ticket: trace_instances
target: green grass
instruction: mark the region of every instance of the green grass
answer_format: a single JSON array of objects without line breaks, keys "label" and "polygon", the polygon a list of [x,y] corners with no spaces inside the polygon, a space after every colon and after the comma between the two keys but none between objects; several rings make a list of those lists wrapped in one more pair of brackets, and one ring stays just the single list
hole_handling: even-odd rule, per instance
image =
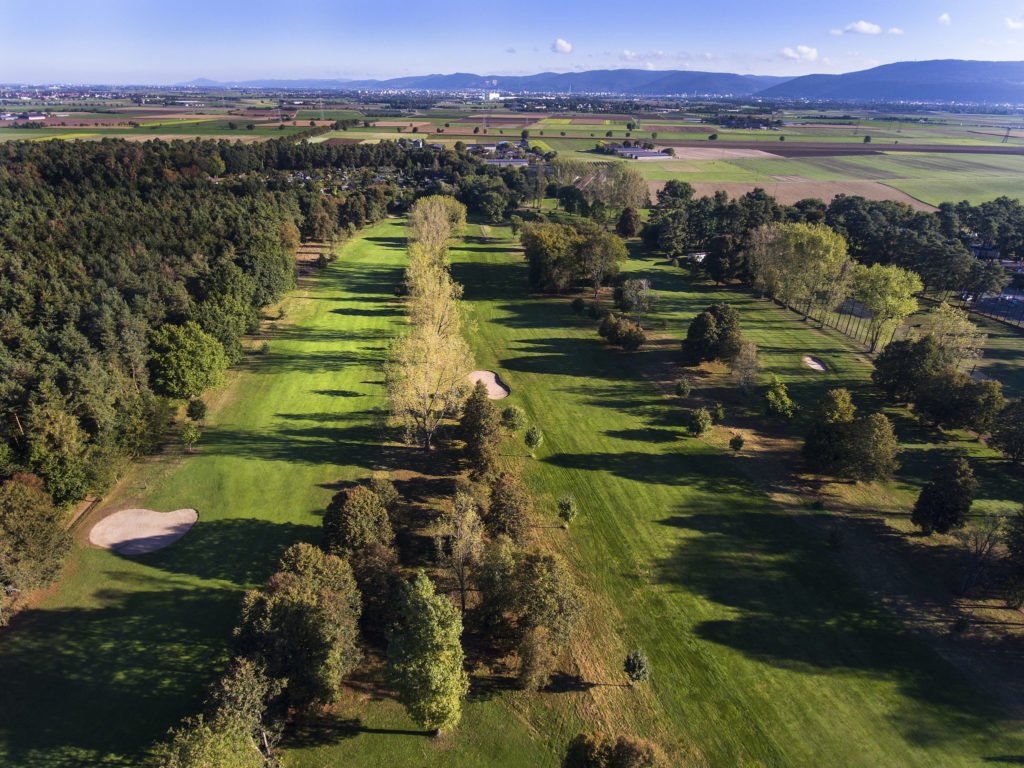
[{"label": "green grass", "polygon": [[401,321],[400,310],[387,301],[400,269],[402,253],[374,242],[383,229],[349,248],[308,291],[284,302],[290,313],[270,342],[269,352],[250,358],[214,408],[195,454],[183,458],[177,445],[165,456],[136,465],[105,506],[109,511],[130,504],[163,510],[194,506],[201,521],[181,542],[162,552],[129,559],[89,547],[78,547],[61,590],[21,617],[0,642],[0,675],[5,690],[0,702],[0,764],[15,766],[134,765],[136,752],[163,735],[182,715],[196,712],[208,682],[217,675],[240,604],[240,590],[264,580],[280,552],[293,542],[318,538],[319,514],[331,496],[330,483],[367,474],[375,455],[376,432],[371,426],[371,410],[382,405],[380,379],[381,346]]},{"label": "green grass", "polygon": [[[569,557],[593,601],[589,636],[574,655],[589,690],[525,696],[474,674],[474,689],[458,732],[435,741],[422,736],[389,698],[353,691],[318,738],[290,746],[286,766],[361,765],[430,766],[556,766],[567,738],[586,725],[654,738],[681,764],[721,766],[976,766],[987,758],[1024,754],[1024,741],[1000,711],[854,586],[803,521],[779,508],[746,476],[750,459],[683,436],[683,411],[638,373],[637,363],[671,365],[675,342],[630,356],[601,344],[592,320],[573,317],[565,300],[533,297],[525,291],[526,265],[510,248],[507,229],[496,227],[485,245],[470,224],[468,241],[452,250],[453,276],[464,284],[477,366],[497,370],[547,439],[532,461],[516,443],[505,447],[510,460],[524,463],[538,504],[537,539]],[[264,579],[278,553],[292,541],[317,538],[319,517],[336,481],[364,476],[375,462],[372,409],[380,405],[380,347],[403,320],[389,293],[403,263],[403,223],[392,219],[357,240],[296,299],[267,354],[250,359],[213,411],[196,456],[161,458],[135,467],[109,508],[131,503],[162,509],[197,506],[201,523],[180,542],[163,552],[132,560],[80,547],[62,588],[0,638],[0,763],[37,766],[124,765],[184,714],[196,712],[204,685],[217,675],[242,588]],[[806,404],[827,387],[845,384],[864,397],[867,366],[856,361],[842,337],[813,330],[789,313],[748,297],[691,283],[681,270],[636,257],[627,271],[651,277],[662,296],[654,323],[677,336],[696,310],[723,297],[739,305],[745,332],[760,345],[763,363],[786,380],[795,398]],[[635,689],[620,686],[622,655],[636,644],[652,658],[653,682]],[[555,527],[554,498],[573,492],[583,511],[568,533]],[[817,375],[799,361],[808,352],[827,361],[831,373]],[[422,460],[418,452],[397,451],[399,467]]]}]

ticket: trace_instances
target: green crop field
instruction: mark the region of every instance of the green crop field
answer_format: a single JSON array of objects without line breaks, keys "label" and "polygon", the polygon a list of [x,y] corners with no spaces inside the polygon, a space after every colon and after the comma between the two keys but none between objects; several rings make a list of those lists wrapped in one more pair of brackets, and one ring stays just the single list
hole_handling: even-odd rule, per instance
[{"label": "green crop field", "polygon": [[[359,684],[318,728],[289,741],[284,765],[557,766],[566,740],[582,727],[595,726],[651,737],[668,750],[676,766],[974,766],[1024,753],[1023,735],[995,704],[858,589],[815,534],[816,522],[778,507],[751,478],[753,458],[683,435],[684,411],[642,375],[647,368],[670,365],[689,317],[712,300],[727,299],[740,308],[744,332],[760,346],[763,365],[783,378],[805,410],[827,388],[844,384],[864,399],[869,368],[841,335],[820,331],[766,302],[691,282],[683,271],[636,254],[626,271],[651,278],[661,297],[652,324],[668,337],[636,356],[615,351],[599,341],[594,321],[572,315],[565,300],[535,297],[526,292],[526,265],[501,226],[485,244],[470,224],[466,242],[452,249],[453,277],[464,284],[477,366],[499,370],[512,396],[546,432],[535,461],[514,444],[506,445],[507,460],[524,464],[537,501],[536,538],[569,558],[590,598],[591,619],[572,666],[585,683],[561,692],[525,694],[508,690],[502,678],[476,671],[461,727],[437,741],[420,735],[395,701]],[[391,219],[366,232],[284,304],[288,316],[271,331],[268,352],[250,356],[215,402],[196,455],[169,454],[136,465],[105,506],[197,507],[201,522],[183,540],[162,552],[131,559],[80,546],[62,586],[0,637],[0,762],[25,766],[135,765],[140,751],[200,704],[204,687],[221,668],[242,589],[264,580],[278,554],[293,541],[318,539],[319,515],[337,482],[365,476],[377,463],[382,347],[404,321],[391,291],[404,262],[404,223]],[[651,657],[652,682],[634,689],[622,685],[621,658],[634,645]],[[583,512],[568,532],[555,527],[554,498],[574,492]],[[917,483],[922,462],[912,457],[896,485]],[[825,360],[831,371],[821,375],[801,365],[805,353]],[[425,457],[412,449],[390,451],[401,462],[420,465]]]}]

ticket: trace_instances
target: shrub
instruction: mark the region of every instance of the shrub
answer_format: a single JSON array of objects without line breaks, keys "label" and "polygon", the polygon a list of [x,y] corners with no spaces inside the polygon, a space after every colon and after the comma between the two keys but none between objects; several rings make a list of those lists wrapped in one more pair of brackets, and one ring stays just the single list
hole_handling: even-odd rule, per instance
[{"label": "shrub", "polygon": [[716,403],[713,410],[712,415],[713,422],[717,424],[721,423],[725,417],[724,406],[720,403]]},{"label": "shrub", "polygon": [[685,398],[688,397],[691,391],[691,385],[688,379],[683,378],[676,383],[675,390],[676,394],[681,398]]},{"label": "shrub", "polygon": [[527,430],[524,441],[532,456],[536,450],[543,442],[544,437],[542,432],[535,424]]},{"label": "shrub", "polygon": [[318,257],[316,261],[316,267],[320,269],[326,268],[329,262],[326,256],[321,253]]},{"label": "shrub", "polygon": [[635,649],[626,656],[624,663],[624,670],[632,683],[641,682],[645,682],[649,680],[650,674],[649,663],[647,657],[639,649]]},{"label": "shrub", "polygon": [[742,450],[745,442],[744,437],[740,434],[734,434],[730,439],[729,445],[731,449],[737,452]]},{"label": "shrub", "polygon": [[193,423],[185,423],[181,429],[180,436],[182,443],[186,446],[187,450],[191,453],[195,444],[200,439],[201,433],[199,427]]},{"label": "shrub", "polygon": [[526,427],[527,417],[525,412],[521,407],[514,406],[509,406],[502,410],[501,417],[501,425],[506,429],[513,433]]},{"label": "shrub", "polygon": [[586,306],[586,302],[581,297],[577,297],[572,300],[571,307],[573,312],[578,315],[582,313]]},{"label": "shrub", "polygon": [[692,436],[698,437],[706,433],[710,428],[712,424],[711,416],[706,408],[701,407],[691,411],[689,419],[689,429]]},{"label": "shrub", "polygon": [[559,516],[566,524],[572,523],[578,513],[578,506],[573,494],[566,494],[558,499],[557,504]]},{"label": "shrub", "polygon": [[599,335],[607,340],[612,341],[612,337],[613,335],[617,337],[618,327],[618,319],[611,313],[610,313],[604,317],[598,328]]},{"label": "shrub", "polygon": [[617,343],[626,351],[634,351],[640,348],[646,342],[646,335],[642,328],[628,321],[620,321]]}]

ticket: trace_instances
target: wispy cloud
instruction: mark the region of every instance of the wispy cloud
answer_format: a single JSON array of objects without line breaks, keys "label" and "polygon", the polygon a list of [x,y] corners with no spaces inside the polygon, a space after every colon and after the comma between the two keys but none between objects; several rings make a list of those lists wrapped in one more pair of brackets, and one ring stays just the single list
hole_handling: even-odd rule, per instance
[{"label": "wispy cloud", "polygon": [[572,52],[573,48],[572,44],[562,38],[558,38],[551,44],[551,50],[556,53],[567,54]]},{"label": "wispy cloud", "polygon": [[813,62],[818,60],[818,49],[803,45],[799,45],[795,48],[786,47],[779,52],[782,57],[790,60],[806,62]]},{"label": "wispy cloud", "polygon": [[620,54],[619,58],[625,61],[645,61],[653,59],[659,59],[665,57],[665,52],[661,50],[650,51],[645,53],[639,53],[625,48]]},{"label": "wispy cloud", "polygon": [[938,22],[943,25],[948,26],[951,24],[951,18],[949,14],[944,12],[938,18]]},{"label": "wispy cloud", "polygon": [[1012,30],[1017,30],[1024,29],[1024,17],[1012,18],[1008,17],[1005,19],[1005,23],[1008,28]]},{"label": "wispy cloud", "polygon": [[847,33],[869,35],[876,35],[881,33],[882,29],[879,25],[862,20],[860,20],[847,25],[843,31]]},{"label": "wispy cloud", "polygon": [[896,27],[892,27],[888,29],[888,34],[897,36],[904,35],[904,31],[900,28]]}]

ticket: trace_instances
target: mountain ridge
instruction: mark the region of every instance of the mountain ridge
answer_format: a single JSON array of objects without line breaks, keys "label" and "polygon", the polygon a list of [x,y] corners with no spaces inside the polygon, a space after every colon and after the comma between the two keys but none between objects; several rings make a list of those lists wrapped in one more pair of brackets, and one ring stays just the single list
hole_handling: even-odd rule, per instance
[{"label": "mountain ridge", "polygon": [[1024,61],[986,61],[944,59],[922,61],[898,62],[841,74],[812,74],[794,77],[768,76],[686,70],[603,69],[564,73],[546,72],[523,76],[481,75],[470,73],[430,74],[384,79],[263,79],[223,82],[200,78],[179,85],[186,87],[222,87],[432,92],[489,91],[516,94],[601,94],[621,96],[680,96],[755,97],[773,100],[925,102],[967,103],[1024,103]]}]

